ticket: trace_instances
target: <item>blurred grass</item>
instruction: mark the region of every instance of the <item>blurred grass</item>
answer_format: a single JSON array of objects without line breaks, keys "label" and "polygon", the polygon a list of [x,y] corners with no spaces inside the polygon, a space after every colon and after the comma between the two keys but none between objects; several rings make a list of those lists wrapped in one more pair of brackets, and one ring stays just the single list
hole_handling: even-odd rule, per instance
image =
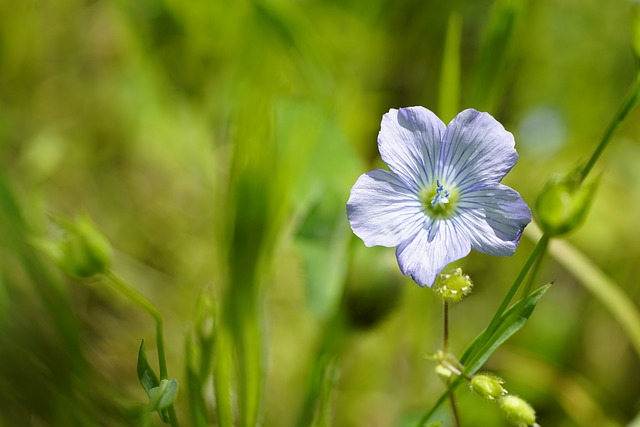
[{"label": "blurred grass", "polygon": [[[394,106],[423,105],[450,118],[457,106],[487,109],[514,133],[522,160],[506,180],[531,203],[551,172],[567,171],[589,155],[635,75],[630,2],[517,1],[394,2],[387,0],[340,2],[236,1],[232,2],[29,0],[0,4],[0,425],[137,425],[137,414],[147,399],[134,374],[139,339],[153,336],[153,324],[141,313],[92,282],[80,283],[63,278],[27,241],[46,233],[46,212],[72,217],[85,209],[118,250],[114,268],[156,304],[165,316],[169,368],[182,384],[177,404],[183,425],[216,423],[210,370],[225,370],[237,388],[226,403],[242,425],[294,425],[303,407],[316,360],[328,344],[336,356],[335,367],[327,370],[335,390],[323,395],[328,425],[353,426],[406,425],[426,410],[443,389],[424,354],[435,351],[440,339],[439,303],[398,273],[392,249],[367,249],[350,234],[343,209],[356,176],[380,165],[375,142],[382,114]],[[583,413],[600,413],[612,425],[625,425],[640,412],[639,360],[627,332],[579,283],[585,279],[550,258],[539,281],[556,283],[522,331],[488,363],[538,409],[541,425],[588,426]],[[620,128],[598,167],[605,172],[595,205],[583,228],[568,238],[590,263],[616,282],[636,307],[640,298],[637,227],[640,197],[638,112]],[[532,247],[524,240],[514,258],[496,258],[474,253],[462,263],[477,285],[473,296],[451,311],[452,349],[459,353],[486,324]],[[199,365],[199,348],[187,359],[184,338],[212,319],[195,309],[206,294],[218,305],[214,321],[223,331],[203,357],[214,357],[213,366]],[[461,415],[465,426],[503,425],[499,414],[480,399],[461,390]],[[199,424],[191,417],[187,365],[203,382],[190,385],[204,392]],[[548,368],[578,382],[533,384],[526,379],[527,370],[548,374]],[[571,400],[571,390],[585,382],[591,398]],[[334,321],[341,327],[341,345],[326,340]],[[459,48],[459,82],[455,75],[455,48]],[[441,93],[455,93],[458,86],[460,99],[444,99]]]}]

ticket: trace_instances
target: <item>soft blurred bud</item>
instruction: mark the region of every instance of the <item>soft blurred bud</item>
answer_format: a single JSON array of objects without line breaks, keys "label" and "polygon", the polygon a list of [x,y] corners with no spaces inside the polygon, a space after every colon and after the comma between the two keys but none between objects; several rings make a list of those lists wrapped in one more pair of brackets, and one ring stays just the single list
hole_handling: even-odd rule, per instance
[{"label": "soft blurred bud", "polygon": [[459,301],[464,297],[471,293],[473,286],[469,276],[463,274],[461,268],[456,268],[452,274],[440,274],[432,289],[442,298],[446,301],[454,303]]},{"label": "soft blurred bud", "polygon": [[580,174],[576,172],[563,176],[556,177],[549,180],[538,197],[535,204],[535,211],[536,217],[543,231],[550,236],[557,236],[568,232],[579,226],[585,218],[594,196],[596,187],[596,182],[585,184],[581,182]]},{"label": "soft blurred bud", "polygon": [[499,402],[500,407],[509,421],[515,426],[520,427],[535,426],[535,412],[531,405],[519,397],[512,395],[505,395]]},{"label": "soft blurred bud", "polygon": [[82,215],[74,222],[70,222],[63,219],[56,219],[57,224],[61,227],[62,235],[57,238],[37,242],[38,246],[45,251],[60,268],[70,275],[77,278],[86,278],[106,271],[110,264],[112,254],[111,247],[105,236],[96,229],[87,216]]},{"label": "soft blurred bud", "polygon": [[216,329],[217,311],[217,306],[215,297],[212,290],[208,288],[205,288],[198,299],[195,312],[196,325],[196,329],[200,340],[208,340],[212,338]]},{"label": "soft blurred bud", "polygon": [[474,376],[470,383],[470,388],[476,393],[489,400],[494,400],[506,394],[508,392],[501,386],[504,382],[503,380],[491,374],[483,373]]}]

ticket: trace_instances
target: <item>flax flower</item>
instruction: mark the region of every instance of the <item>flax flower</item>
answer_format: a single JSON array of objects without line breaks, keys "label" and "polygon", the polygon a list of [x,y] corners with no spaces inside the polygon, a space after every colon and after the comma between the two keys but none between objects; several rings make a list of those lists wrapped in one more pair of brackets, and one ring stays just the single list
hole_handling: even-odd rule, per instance
[{"label": "flax flower", "polygon": [[377,143],[382,159],[391,170],[376,169],[360,176],[352,189],[347,205],[347,214],[353,231],[368,246],[396,247],[396,254],[400,270],[421,286],[432,286],[436,277],[447,264],[467,256],[471,249],[488,254],[500,256],[513,255],[524,228],[531,220],[531,211],[516,191],[499,183],[514,166],[518,158],[513,135],[490,115],[470,109],[460,112],[447,127],[433,112],[421,107],[391,109],[383,117]]}]

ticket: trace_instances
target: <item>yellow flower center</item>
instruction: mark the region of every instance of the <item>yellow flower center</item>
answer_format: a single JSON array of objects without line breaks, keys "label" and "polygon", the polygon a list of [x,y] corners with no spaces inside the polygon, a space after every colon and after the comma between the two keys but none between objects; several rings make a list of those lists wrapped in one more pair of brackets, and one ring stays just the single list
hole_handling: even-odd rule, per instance
[{"label": "yellow flower center", "polygon": [[437,180],[435,186],[427,187],[420,192],[420,199],[427,214],[433,218],[451,218],[455,213],[455,208],[459,193],[455,187],[451,189],[447,188]]}]

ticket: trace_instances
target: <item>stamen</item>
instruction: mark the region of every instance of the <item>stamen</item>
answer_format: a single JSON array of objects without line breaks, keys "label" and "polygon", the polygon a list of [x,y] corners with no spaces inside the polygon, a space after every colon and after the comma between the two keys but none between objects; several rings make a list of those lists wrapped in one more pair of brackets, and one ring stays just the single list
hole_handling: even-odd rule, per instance
[{"label": "stamen", "polygon": [[441,205],[448,204],[449,202],[450,190],[445,190],[443,185],[437,179],[437,184],[436,193],[431,202],[431,206],[434,207],[437,205]]}]

